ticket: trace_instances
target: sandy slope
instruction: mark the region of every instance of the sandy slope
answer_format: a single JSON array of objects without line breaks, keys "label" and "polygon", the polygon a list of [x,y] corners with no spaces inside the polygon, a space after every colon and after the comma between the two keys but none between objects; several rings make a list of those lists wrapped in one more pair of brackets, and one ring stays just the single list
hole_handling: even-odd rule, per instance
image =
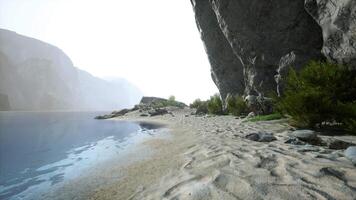
[{"label": "sandy slope", "polygon": [[[173,138],[168,140],[162,139],[152,140],[147,143],[155,149],[155,156],[151,159],[137,162],[124,169],[126,175],[123,179],[107,187],[103,187],[91,194],[93,199],[244,199],[356,199],[356,167],[343,156],[343,150],[330,150],[323,147],[285,144],[286,136],[291,131],[289,125],[282,121],[260,122],[256,123],[246,122],[231,116],[207,117],[198,117],[187,115],[192,111],[188,109],[173,112],[174,116],[169,115],[154,117],[137,117],[140,113],[132,113],[114,120],[146,120],[166,123],[173,133]],[[278,140],[268,143],[263,143],[251,141],[244,138],[246,134],[260,131],[266,131],[274,134]],[[355,140],[355,137],[348,137],[347,140]]]}]

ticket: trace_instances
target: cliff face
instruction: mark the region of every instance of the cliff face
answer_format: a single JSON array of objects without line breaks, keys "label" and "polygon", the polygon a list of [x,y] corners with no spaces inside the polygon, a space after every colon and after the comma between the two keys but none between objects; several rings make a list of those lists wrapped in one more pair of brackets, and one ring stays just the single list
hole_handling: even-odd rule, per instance
[{"label": "cliff face", "polygon": [[[355,16],[355,0],[333,0],[337,7],[332,7],[331,0],[286,0],[273,0],[269,1],[257,0],[209,0],[191,0],[195,14],[196,22],[206,49],[211,66],[212,77],[220,91],[222,98],[225,98],[228,93],[250,95],[265,95],[271,91],[280,91],[282,85],[281,80],[290,65],[298,70],[311,59],[323,59],[325,55],[327,58],[345,63],[352,63],[355,57]],[[334,17],[334,13],[341,13],[339,17]],[[335,30],[334,23],[340,24]],[[346,52],[345,54],[337,55],[341,52]]]},{"label": "cliff face", "polygon": [[305,0],[305,7],[308,12],[315,20],[319,24],[322,29],[322,36],[324,41],[323,45],[322,52],[329,60],[341,64],[347,64],[351,66],[356,69],[356,0]]},{"label": "cliff face", "polygon": [[137,88],[133,87],[129,82],[123,80],[118,84],[95,77],[84,71],[78,69],[74,67],[72,62],[68,56],[56,47],[32,38],[22,36],[10,31],[0,29],[0,93],[7,96],[12,109],[17,110],[105,110],[118,109],[132,106],[138,102],[142,96]]}]

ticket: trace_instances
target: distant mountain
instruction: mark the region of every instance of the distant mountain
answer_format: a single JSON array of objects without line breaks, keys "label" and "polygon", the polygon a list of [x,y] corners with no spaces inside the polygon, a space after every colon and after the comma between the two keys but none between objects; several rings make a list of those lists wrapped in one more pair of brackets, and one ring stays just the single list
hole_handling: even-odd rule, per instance
[{"label": "distant mountain", "polygon": [[124,79],[118,79],[118,81],[108,81],[95,77],[84,71],[74,67],[72,62],[68,56],[62,51],[59,48],[35,39],[23,36],[11,31],[0,29],[0,91],[1,97],[0,110],[7,110],[10,108],[13,110],[106,110],[119,109],[132,106],[138,102],[142,95],[138,88],[137,88]]}]

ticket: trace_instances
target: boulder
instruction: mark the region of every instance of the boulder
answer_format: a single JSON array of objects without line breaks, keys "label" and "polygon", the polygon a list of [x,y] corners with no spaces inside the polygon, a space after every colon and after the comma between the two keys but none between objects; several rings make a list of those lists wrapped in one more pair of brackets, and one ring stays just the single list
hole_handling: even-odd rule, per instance
[{"label": "boulder", "polygon": [[356,146],[350,146],[352,147],[348,147],[344,152],[345,157],[349,159],[349,161],[350,159],[352,163],[356,165]]},{"label": "boulder", "polygon": [[274,137],[272,133],[268,133],[260,132],[258,133],[252,133],[245,136],[245,138],[253,141],[262,142],[270,142],[278,139],[275,137]]},{"label": "boulder", "polygon": [[300,140],[309,144],[316,145],[321,145],[322,143],[322,141],[317,135],[314,131],[310,130],[296,130],[289,134],[292,138],[296,138]]}]

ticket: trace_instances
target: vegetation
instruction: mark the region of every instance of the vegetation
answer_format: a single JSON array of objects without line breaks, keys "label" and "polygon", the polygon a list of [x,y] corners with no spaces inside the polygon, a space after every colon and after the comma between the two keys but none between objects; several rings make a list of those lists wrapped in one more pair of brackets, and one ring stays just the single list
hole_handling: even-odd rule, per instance
[{"label": "vegetation", "polygon": [[249,119],[248,121],[254,122],[261,121],[265,121],[274,120],[281,119],[283,116],[279,113],[272,113],[274,114],[264,115],[259,115]]},{"label": "vegetation", "polygon": [[155,102],[152,102],[151,106],[154,108],[161,108],[165,107],[170,106],[176,107],[183,108],[186,106],[184,103],[176,101],[175,99],[175,95],[174,97],[173,95],[169,97],[168,100],[164,100]]},{"label": "vegetation", "polygon": [[244,115],[248,113],[248,106],[243,97],[237,95],[233,96],[232,95],[228,95],[226,99],[226,111],[229,115],[230,114],[237,116]]},{"label": "vegetation", "polygon": [[298,73],[292,69],[290,71],[286,81],[287,84],[282,97],[277,98],[276,108],[284,114],[290,115],[297,124],[301,126],[316,127],[322,128],[326,126],[337,126],[348,131],[356,132],[356,71],[349,70],[347,67],[333,64],[326,62],[312,61],[302,70]]},{"label": "vegetation", "polygon": [[207,101],[207,105],[208,113],[211,114],[220,115],[224,114],[223,109],[223,104],[219,94],[214,94],[216,95],[211,96],[209,100]]},{"label": "vegetation", "polygon": [[207,101],[201,101],[200,99],[196,99],[191,105],[190,103],[190,108],[195,108],[197,109],[196,114],[207,114],[208,112],[208,110]]}]

